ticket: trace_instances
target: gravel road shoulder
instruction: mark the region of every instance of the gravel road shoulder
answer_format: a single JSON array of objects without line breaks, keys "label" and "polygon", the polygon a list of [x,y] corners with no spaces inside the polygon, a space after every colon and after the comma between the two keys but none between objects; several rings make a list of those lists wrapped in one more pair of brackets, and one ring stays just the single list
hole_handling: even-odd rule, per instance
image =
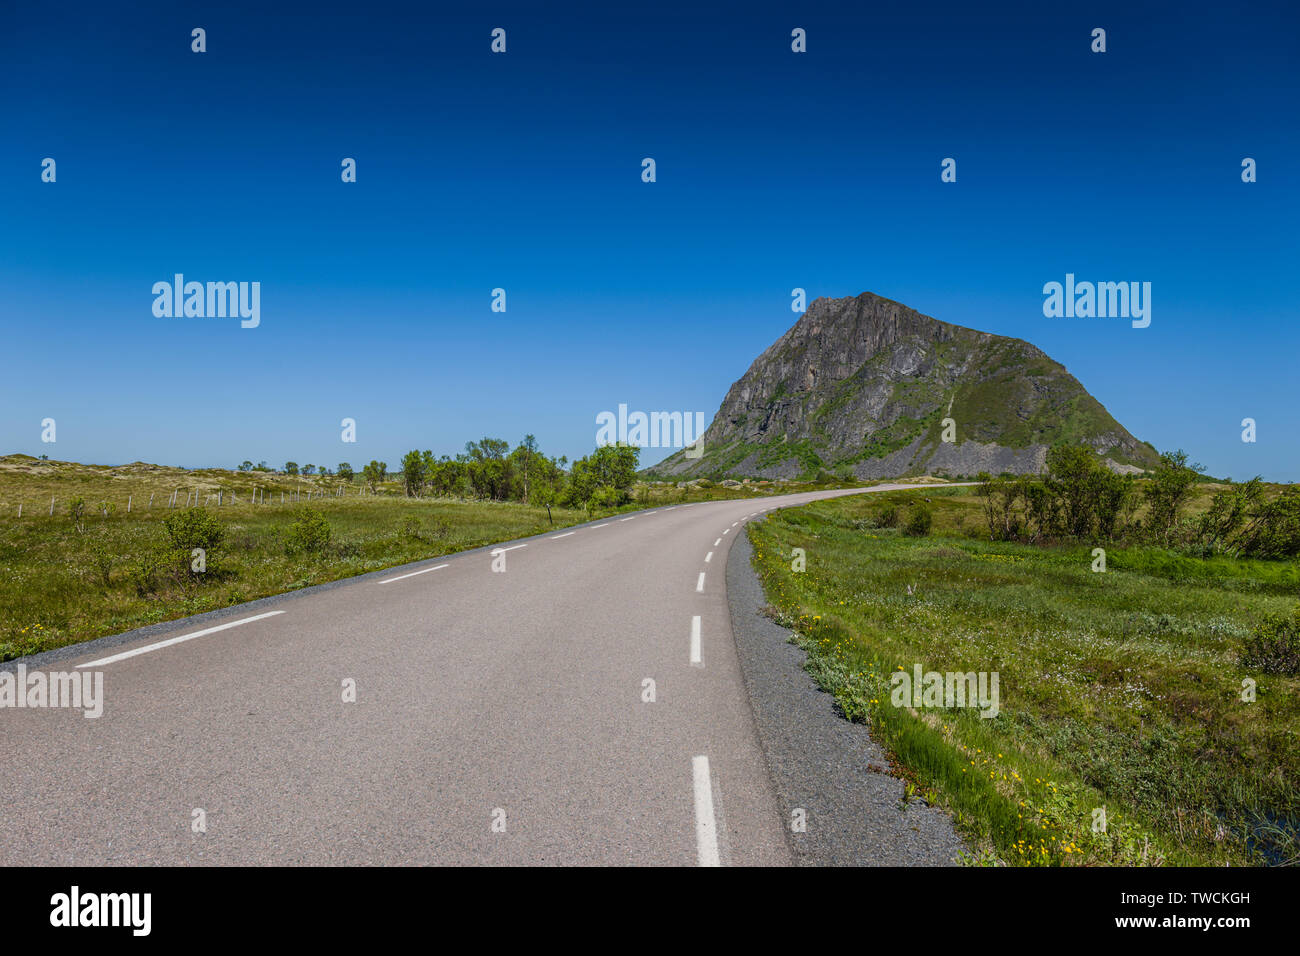
[{"label": "gravel road shoulder", "polygon": [[[751,562],[752,547],[746,534],[738,534],[731,548],[727,568],[727,595],[742,670],[774,788],[786,820],[786,834],[798,865],[940,866],[957,864],[957,853],[969,850],[945,813],[918,800],[902,809],[903,781],[888,775],[886,758],[865,725],[850,723],[837,712],[832,695],[821,690],[803,668],[806,653],[789,642],[790,632],[761,613],[767,602]],[[793,833],[790,824],[796,807],[806,812],[806,831]]]}]

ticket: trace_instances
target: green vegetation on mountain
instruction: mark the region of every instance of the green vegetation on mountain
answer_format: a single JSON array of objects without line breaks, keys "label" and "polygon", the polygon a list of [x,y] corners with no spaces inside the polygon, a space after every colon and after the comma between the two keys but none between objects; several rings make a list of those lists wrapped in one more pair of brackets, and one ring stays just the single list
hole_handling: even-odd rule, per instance
[{"label": "green vegetation on mountain", "polygon": [[1060,444],[1086,444],[1109,460],[1116,470],[1146,470],[1156,463],[1155,449],[1133,437],[1060,365],[1029,343],[940,322],[890,300],[866,293],[855,298],[816,300],[792,328],[758,358],[742,378],[732,386],[704,436],[702,456],[691,458],[680,451],[647,470],[662,477],[701,475],[775,478],[808,477],[826,468],[862,479],[926,474],[972,476],[979,472],[1024,474],[1042,471],[1048,449]]}]

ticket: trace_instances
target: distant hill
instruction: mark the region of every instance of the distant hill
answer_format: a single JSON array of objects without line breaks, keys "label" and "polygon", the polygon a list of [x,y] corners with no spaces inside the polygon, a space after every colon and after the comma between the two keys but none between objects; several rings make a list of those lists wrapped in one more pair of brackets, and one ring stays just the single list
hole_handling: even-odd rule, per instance
[{"label": "distant hill", "polygon": [[242,501],[256,490],[261,495],[334,489],[348,484],[337,477],[309,476],[301,477],[269,472],[246,472],[216,468],[192,469],[138,462],[122,465],[99,465],[40,459],[24,454],[0,455],[0,505],[7,509],[23,502],[31,514],[49,507],[49,498],[54,497],[60,512],[71,497],[84,496],[94,505],[104,499],[125,507],[130,495],[136,507],[146,507],[152,494],[159,505],[174,492],[181,492],[180,502],[192,491],[205,495],[234,494]]},{"label": "distant hill", "polygon": [[[768,348],[731,388],[705,434],[702,456],[692,459],[679,451],[648,471],[663,477],[711,475],[787,478],[846,466],[863,479],[923,474],[1030,473],[1042,471],[1048,447],[1060,442],[1087,443],[1119,470],[1145,470],[1158,460],[1154,447],[1133,437],[1065,368],[1030,343],[941,322],[891,300],[865,292],[857,297],[815,300],[794,326]],[[955,442],[943,442],[943,419],[955,421]]]}]

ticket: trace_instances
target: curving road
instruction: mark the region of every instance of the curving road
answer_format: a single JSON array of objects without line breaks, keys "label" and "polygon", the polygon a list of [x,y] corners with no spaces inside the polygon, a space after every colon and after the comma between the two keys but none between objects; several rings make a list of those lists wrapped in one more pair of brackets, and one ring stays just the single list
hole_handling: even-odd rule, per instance
[{"label": "curving road", "polygon": [[[787,864],[792,859],[739,666],[725,591],[726,556],[745,522],[771,510],[853,490],[677,506],[646,511],[360,577],[25,660],[27,670],[103,672],[104,715],[89,720],[78,710],[0,708],[0,865],[352,864]],[[348,681],[355,681],[356,702],[342,699]]]}]

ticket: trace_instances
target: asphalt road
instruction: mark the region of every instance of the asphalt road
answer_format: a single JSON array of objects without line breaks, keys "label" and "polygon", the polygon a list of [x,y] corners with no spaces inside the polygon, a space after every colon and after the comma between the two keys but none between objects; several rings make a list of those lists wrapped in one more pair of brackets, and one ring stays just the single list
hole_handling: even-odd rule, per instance
[{"label": "asphalt road", "polygon": [[[483,864],[783,865],[794,861],[738,659],[726,593],[727,554],[745,522],[775,508],[850,492],[825,492],[660,508],[504,544],[504,555],[483,549],[389,570],[27,659],[27,669],[103,672],[104,711],[94,720],[73,709],[0,708],[0,865]],[[344,701],[346,681],[355,681],[355,701]],[[217,626],[225,629],[158,646]]]}]

